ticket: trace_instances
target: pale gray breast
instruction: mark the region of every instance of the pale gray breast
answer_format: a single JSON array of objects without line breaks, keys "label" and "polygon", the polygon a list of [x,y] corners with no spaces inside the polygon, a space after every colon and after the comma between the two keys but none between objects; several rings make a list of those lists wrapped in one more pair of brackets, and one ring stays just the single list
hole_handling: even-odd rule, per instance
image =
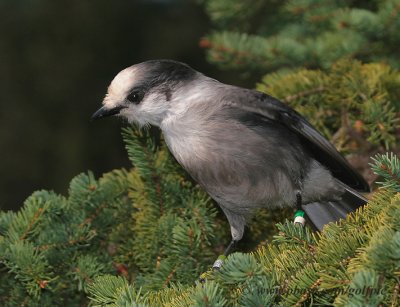
[{"label": "pale gray breast", "polygon": [[205,118],[194,118],[197,114],[192,112],[191,125],[187,125],[184,120],[173,129],[164,135],[171,151],[178,161],[201,186],[219,203],[235,212],[246,213],[255,207],[268,206],[274,207],[278,206],[293,205],[295,198],[293,192],[297,187],[299,178],[303,177],[310,159],[305,155],[297,138],[285,128],[270,122],[264,121],[234,109],[222,109]]}]

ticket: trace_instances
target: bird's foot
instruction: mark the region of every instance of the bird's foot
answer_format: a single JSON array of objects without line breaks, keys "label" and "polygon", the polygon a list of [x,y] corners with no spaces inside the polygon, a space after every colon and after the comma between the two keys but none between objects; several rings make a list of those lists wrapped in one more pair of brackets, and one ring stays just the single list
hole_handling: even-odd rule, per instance
[{"label": "bird's foot", "polygon": [[237,242],[236,240],[232,240],[222,255],[220,255],[214,263],[213,265],[213,269],[218,270],[221,268],[227,256],[236,248]]},{"label": "bird's foot", "polygon": [[203,283],[207,281],[207,280],[211,280],[213,279],[213,275],[215,271],[213,268],[211,268],[205,272],[202,273],[199,278],[200,283]]}]

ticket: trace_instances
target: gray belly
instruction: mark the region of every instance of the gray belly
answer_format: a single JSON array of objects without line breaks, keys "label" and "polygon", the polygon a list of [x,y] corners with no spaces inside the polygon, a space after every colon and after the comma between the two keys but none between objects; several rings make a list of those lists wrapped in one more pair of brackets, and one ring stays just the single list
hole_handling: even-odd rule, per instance
[{"label": "gray belly", "polygon": [[276,127],[249,127],[218,122],[218,129],[214,126],[213,131],[205,131],[201,134],[180,136],[166,135],[166,140],[169,148],[177,160],[188,172],[209,194],[215,200],[221,205],[235,212],[243,214],[250,213],[255,207],[274,207],[295,206],[296,192],[300,187],[312,160],[304,152],[298,139],[287,131]]}]

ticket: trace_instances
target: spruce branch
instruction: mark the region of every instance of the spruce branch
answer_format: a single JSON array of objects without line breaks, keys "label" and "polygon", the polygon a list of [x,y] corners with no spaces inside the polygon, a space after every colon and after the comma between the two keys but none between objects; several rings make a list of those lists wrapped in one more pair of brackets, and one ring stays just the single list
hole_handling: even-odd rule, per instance
[{"label": "spruce branch", "polygon": [[[375,6],[366,7],[360,3],[332,2],[316,3],[312,0],[304,1],[284,1],[273,3],[265,1],[258,1],[249,8],[244,8],[243,4],[235,3],[231,1],[209,0],[205,2],[207,11],[215,25],[213,33],[201,42],[201,46],[208,49],[208,59],[223,68],[259,71],[302,66],[326,68],[342,57],[355,57],[364,61],[379,60],[388,61],[398,69],[400,64],[396,56],[397,46],[400,38],[397,34],[400,27],[398,20],[400,3],[396,0],[381,1]],[[265,18],[256,18],[261,15]]]},{"label": "spruce branch", "polygon": [[27,236],[28,234],[32,229],[34,225],[38,220],[43,213],[44,212],[44,208],[38,208],[37,211],[33,217],[30,223],[27,228],[22,235],[21,234],[20,240],[24,240]]},{"label": "spruce branch", "polygon": [[144,299],[141,296],[141,291],[136,289],[132,286],[128,284],[127,280],[122,277],[107,275],[97,277],[91,284],[89,284],[87,289],[89,296],[93,303],[93,306],[146,306],[140,302]]},{"label": "spruce branch", "polygon": [[398,192],[400,192],[400,161],[398,157],[391,152],[391,153],[382,154],[378,154],[371,159],[375,162],[370,163],[372,169],[374,173],[382,177],[385,181],[376,182],[384,188],[388,188],[396,190]]}]

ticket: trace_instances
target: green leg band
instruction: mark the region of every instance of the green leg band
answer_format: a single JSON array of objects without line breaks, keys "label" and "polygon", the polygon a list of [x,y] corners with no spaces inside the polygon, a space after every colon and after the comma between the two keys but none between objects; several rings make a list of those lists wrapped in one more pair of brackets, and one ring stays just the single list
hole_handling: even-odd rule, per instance
[{"label": "green leg band", "polygon": [[306,221],[304,217],[305,213],[303,210],[297,210],[295,213],[294,218],[294,222],[295,224],[299,224],[303,226],[304,226]]}]

